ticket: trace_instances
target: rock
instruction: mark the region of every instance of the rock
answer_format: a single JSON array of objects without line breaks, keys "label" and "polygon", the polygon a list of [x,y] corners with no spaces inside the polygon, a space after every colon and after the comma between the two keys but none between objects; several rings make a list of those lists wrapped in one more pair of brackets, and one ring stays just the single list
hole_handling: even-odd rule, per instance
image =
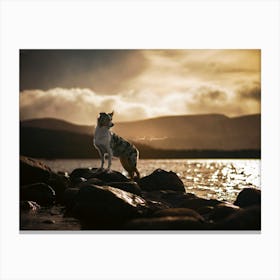
[{"label": "rock", "polygon": [[207,218],[214,209],[214,207],[212,206],[203,206],[201,207],[196,210],[199,214],[203,216],[207,216]]},{"label": "rock", "polygon": [[205,199],[194,196],[194,197],[189,199],[185,199],[183,202],[178,205],[178,207],[183,208],[188,208],[192,209],[197,210],[200,208],[205,207],[211,207],[216,205],[222,202],[219,201],[214,199]]},{"label": "rock", "polygon": [[33,183],[35,184],[25,185],[20,187],[20,200],[27,200],[34,201],[40,204],[41,205],[52,205],[55,201],[55,191],[48,185],[44,183]]},{"label": "rock", "polygon": [[102,181],[107,183],[118,182],[130,182],[131,180],[126,177],[121,173],[113,170],[109,171],[105,169],[101,170],[97,170],[91,178],[96,178],[102,180]]},{"label": "rock", "polygon": [[76,168],[78,169],[74,169],[69,175],[72,182],[73,179],[76,180],[76,178],[82,178],[80,177],[87,179],[91,178],[96,172],[90,168]]},{"label": "rock", "polygon": [[210,215],[209,218],[216,222],[224,219],[234,213],[237,213],[240,209],[239,207],[229,203],[221,203],[217,205],[216,205]]},{"label": "rock", "polygon": [[232,214],[222,221],[216,224],[213,229],[220,230],[261,230],[261,208],[257,205],[241,209],[235,213]]},{"label": "rock", "polygon": [[86,179],[82,177],[73,177],[71,178],[70,176],[70,179],[72,186],[76,187],[77,186],[80,184],[85,183],[83,182],[87,182],[87,179]]},{"label": "rock", "polygon": [[204,223],[202,223],[198,220],[192,217],[180,216],[171,216],[173,217],[168,216],[166,217],[145,218],[135,219],[130,221],[125,225],[125,229],[134,230],[200,230],[207,229],[208,225]]},{"label": "rock", "polygon": [[191,209],[183,208],[171,208],[167,209],[161,210],[155,212],[153,216],[156,217],[165,217],[169,216],[178,217],[180,216],[193,218],[201,222],[203,222],[205,221],[203,217],[198,213],[195,211]]},{"label": "rock", "polygon": [[28,201],[24,200],[26,201],[20,201],[20,210],[25,211],[35,211],[39,209],[40,209],[40,205],[33,201]]},{"label": "rock", "polygon": [[113,170],[109,171],[106,169],[83,168],[78,168],[78,169],[73,170],[71,174],[70,175],[71,181],[73,181],[80,177],[84,178],[88,180],[94,178],[94,179],[98,179],[106,183],[111,182],[129,182],[130,180],[119,172]]},{"label": "rock", "polygon": [[141,192],[142,193],[140,188],[136,182],[110,182],[106,185],[108,185],[112,187],[120,189],[134,194],[139,195],[141,196]]},{"label": "rock", "polygon": [[42,223],[49,224],[55,224],[55,220],[48,219],[43,221],[42,222]]},{"label": "rock", "polygon": [[67,189],[66,189],[63,195],[62,200],[63,205],[65,205],[68,212],[72,210],[72,209],[75,204],[75,200],[79,192],[79,188],[69,188]]},{"label": "rock", "polygon": [[147,205],[144,199],[138,196],[122,190],[108,186],[87,185],[80,188],[78,193],[75,199],[75,203],[73,209],[73,215],[81,220],[84,229],[121,229],[123,223],[130,219],[138,217],[146,211],[147,211]]},{"label": "rock", "polygon": [[52,171],[49,167],[37,160],[21,156],[20,159],[20,185],[24,185],[36,183],[44,183],[50,186],[56,193],[56,198],[57,202],[60,202],[65,189],[69,187],[70,181],[68,177],[64,175],[58,174]]},{"label": "rock", "polygon": [[148,191],[161,190],[172,190],[174,191],[185,192],[185,190],[184,185],[180,178],[175,173],[171,171],[167,172],[167,171],[161,169],[157,169],[152,173],[151,174],[140,179],[139,179],[138,183],[142,190]]},{"label": "rock", "polygon": [[20,185],[25,185],[40,182],[47,182],[52,172],[50,168],[41,162],[27,157],[21,156],[20,159]]},{"label": "rock", "polygon": [[61,202],[63,198],[63,195],[66,189],[70,187],[71,183],[69,178],[63,175],[60,175],[55,173],[51,173],[49,180],[48,179],[47,184],[51,186],[54,190],[56,194],[56,202]]},{"label": "rock", "polygon": [[235,202],[233,204],[243,208],[255,205],[261,206],[261,191],[257,189],[253,188],[244,188],[238,195]]}]

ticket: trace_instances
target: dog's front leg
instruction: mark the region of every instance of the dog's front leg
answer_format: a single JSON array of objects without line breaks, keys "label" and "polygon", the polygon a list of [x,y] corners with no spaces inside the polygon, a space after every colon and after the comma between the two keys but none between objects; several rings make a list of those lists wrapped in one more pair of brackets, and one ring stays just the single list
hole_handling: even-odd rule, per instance
[{"label": "dog's front leg", "polygon": [[101,165],[100,169],[103,169],[104,167],[104,160],[105,154],[98,148],[97,148],[101,161]]},{"label": "dog's front leg", "polygon": [[112,159],[113,153],[111,148],[109,148],[108,151],[108,171],[112,170],[111,169]]}]

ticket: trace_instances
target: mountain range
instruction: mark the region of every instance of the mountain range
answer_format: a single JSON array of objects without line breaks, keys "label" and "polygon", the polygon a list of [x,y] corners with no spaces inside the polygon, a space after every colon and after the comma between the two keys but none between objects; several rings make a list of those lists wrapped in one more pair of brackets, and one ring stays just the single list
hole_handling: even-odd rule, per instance
[{"label": "mountain range", "polygon": [[[212,150],[221,151],[260,150],[261,144],[261,115],[259,114],[230,118],[224,115],[214,114],[209,114],[205,115],[197,115],[167,116],[137,121],[115,123],[115,126],[111,129],[121,136],[133,142],[148,153],[156,150],[174,151],[189,150]],[[92,139],[95,127],[86,125],[79,125],[67,122],[63,120],[48,118],[27,120],[20,122],[20,143],[21,153],[27,155],[45,156],[51,154],[60,157],[69,157],[69,155],[76,157],[92,156],[96,157],[97,155],[92,146]]]}]

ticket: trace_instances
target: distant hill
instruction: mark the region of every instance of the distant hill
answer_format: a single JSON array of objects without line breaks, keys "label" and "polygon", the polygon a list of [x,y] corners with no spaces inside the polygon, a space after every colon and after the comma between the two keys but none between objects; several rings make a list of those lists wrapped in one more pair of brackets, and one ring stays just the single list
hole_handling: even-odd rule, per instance
[{"label": "distant hill", "polygon": [[[241,150],[248,151],[242,157],[252,156],[251,150],[259,151],[261,146],[260,115],[250,115],[233,118],[229,118],[223,115],[212,114],[214,115],[203,115],[169,116],[139,121],[116,123],[112,130],[125,138],[129,139],[135,143],[145,157],[158,157],[172,155],[176,157],[198,156],[205,155],[213,156],[213,153],[208,151],[216,151],[215,154],[221,157],[227,153],[233,158],[236,153],[230,154],[234,151],[239,151],[239,156]],[[23,121],[20,124],[20,148],[22,154],[38,157],[99,157],[92,145],[94,126],[76,125],[62,120],[50,119],[39,119]]]},{"label": "distant hill", "polygon": [[26,120],[21,122],[21,127],[24,128],[35,128],[46,129],[71,132],[73,133],[86,134],[92,135],[94,131],[94,126],[82,125],[73,124],[63,120],[52,118],[39,118],[41,119],[36,119]]},{"label": "distant hill", "polygon": [[225,150],[248,149],[260,149],[261,131],[260,121],[261,119],[260,115],[250,115],[234,118],[229,118],[223,115],[218,115],[196,115],[164,117],[140,121],[135,122],[119,123],[114,126],[114,131],[119,134],[138,142],[144,143],[156,148],[169,149],[220,149]]}]

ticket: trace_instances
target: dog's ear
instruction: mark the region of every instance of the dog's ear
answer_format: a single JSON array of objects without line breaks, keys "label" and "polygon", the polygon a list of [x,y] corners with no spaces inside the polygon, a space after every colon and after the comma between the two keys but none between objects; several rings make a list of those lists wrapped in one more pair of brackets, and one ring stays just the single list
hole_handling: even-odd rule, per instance
[{"label": "dog's ear", "polygon": [[112,117],[114,115],[114,111],[113,110],[112,112],[108,114]]}]

